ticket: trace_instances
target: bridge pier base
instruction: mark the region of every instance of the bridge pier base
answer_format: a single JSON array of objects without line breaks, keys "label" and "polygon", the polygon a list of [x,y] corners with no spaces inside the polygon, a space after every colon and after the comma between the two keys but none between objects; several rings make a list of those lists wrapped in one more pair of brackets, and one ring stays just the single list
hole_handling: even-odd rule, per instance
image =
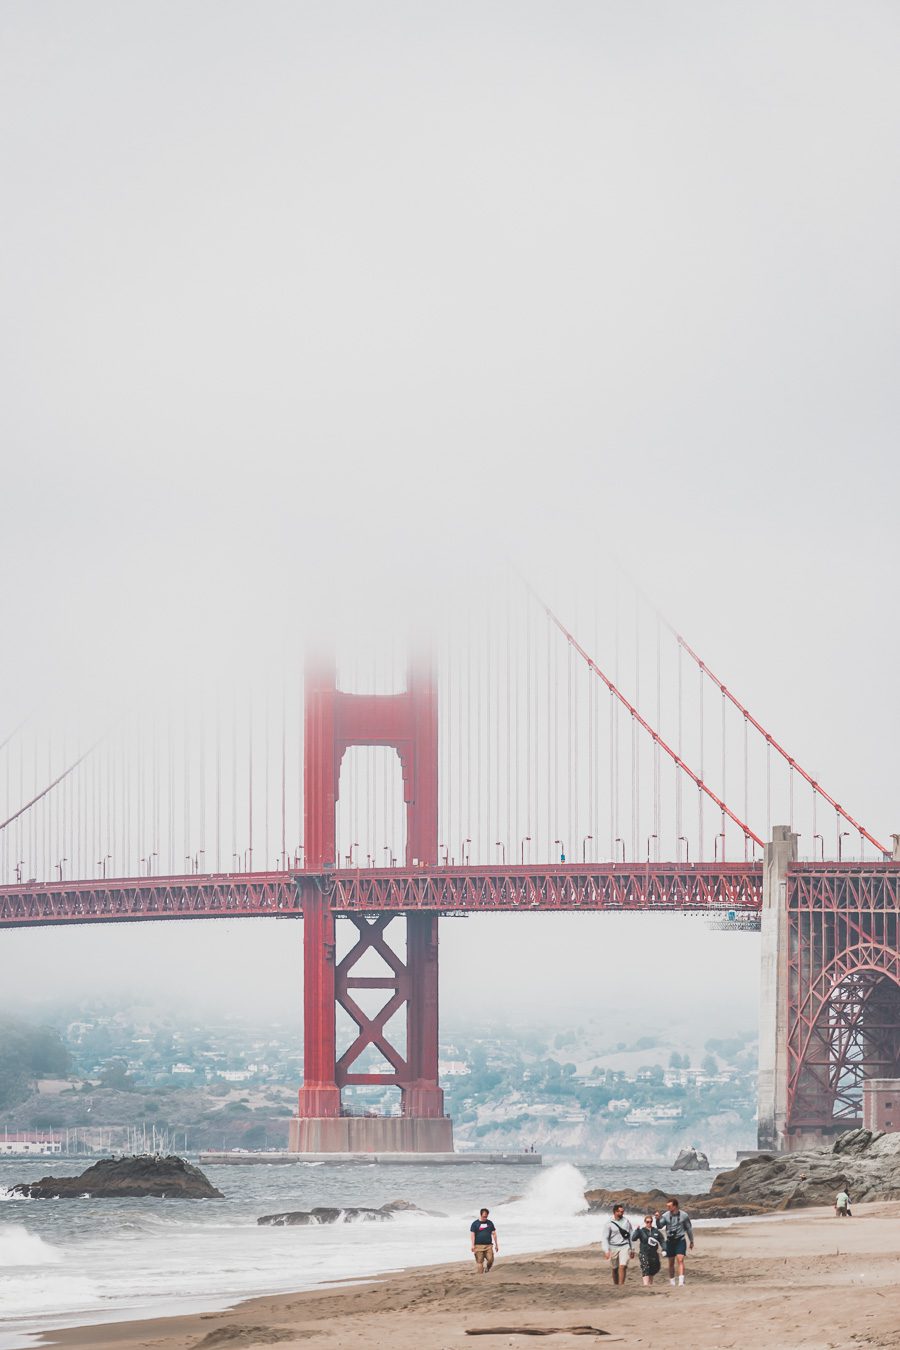
[{"label": "bridge pier base", "polygon": [[[298,1113],[290,1123],[289,1148],[292,1152],[326,1153],[453,1152],[452,1121],[444,1114],[443,1093],[438,1080],[438,914],[423,912],[406,914],[406,961],[388,943],[385,931],[398,914],[347,915],[357,932],[356,942],[340,961],[336,961],[335,920],[328,896],[308,886],[303,897],[304,929],[304,1083],[299,1093]],[[342,1105],[341,1088],[354,1085],[400,1087],[401,1115],[397,1116],[353,1114]],[[336,1007],[341,1007],[355,1022],[358,1033],[338,1059],[336,1055]],[[389,1023],[406,1004],[405,1049],[392,1043]],[[369,1014],[361,1007],[357,990],[383,991],[384,1001],[379,1011]],[[363,957],[379,957],[385,974],[362,976],[353,973]],[[368,1051],[375,1051],[385,1064],[384,1070],[355,1070],[356,1061]]]},{"label": "bridge pier base", "polygon": [[758,1102],[758,1148],[779,1153],[786,1147],[788,1061],[788,966],[787,877],[789,866],[797,857],[797,836],[786,826],[775,826],[765,850],[761,923]]}]

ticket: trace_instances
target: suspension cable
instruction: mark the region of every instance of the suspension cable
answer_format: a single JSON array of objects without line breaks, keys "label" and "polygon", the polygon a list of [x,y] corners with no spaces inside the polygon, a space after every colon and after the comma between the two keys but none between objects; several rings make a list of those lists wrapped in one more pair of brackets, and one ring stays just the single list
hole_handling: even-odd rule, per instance
[{"label": "suspension cable", "polygon": [[747,836],[763,847],[763,840],[723,802],[662,738],[590,656],[563,622],[526,580],[527,589],[544,610],[549,620],[562,634],[568,642],[606,686],[610,692],[629,713],[634,720],[694,783],[701,794],[707,797]]}]

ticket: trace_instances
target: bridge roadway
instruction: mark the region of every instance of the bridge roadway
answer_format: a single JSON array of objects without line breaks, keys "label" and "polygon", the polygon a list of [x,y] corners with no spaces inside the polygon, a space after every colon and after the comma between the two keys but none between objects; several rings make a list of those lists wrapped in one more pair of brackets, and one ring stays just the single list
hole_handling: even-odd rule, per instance
[{"label": "bridge roadway", "polygon": [[335,914],[405,912],[467,913],[517,911],[628,911],[702,913],[728,911],[759,912],[762,902],[763,868],[761,863],[636,863],[482,867],[478,866],[274,871],[19,884],[0,888],[0,928],[103,922],[246,917],[303,917],[303,897],[311,888],[328,896]]}]

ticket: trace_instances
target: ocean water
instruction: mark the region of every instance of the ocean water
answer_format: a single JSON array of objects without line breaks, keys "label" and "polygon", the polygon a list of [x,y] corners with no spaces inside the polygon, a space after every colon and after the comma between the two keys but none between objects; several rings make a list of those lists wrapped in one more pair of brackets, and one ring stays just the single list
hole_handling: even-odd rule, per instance
[{"label": "ocean water", "polygon": [[[663,1165],[563,1163],[535,1166],[479,1165],[455,1167],[302,1164],[203,1168],[225,1201],[137,1200],[88,1200],[32,1201],[10,1197],[10,1186],[46,1175],[78,1174],[87,1162],[47,1159],[0,1160],[0,1350],[21,1350],[36,1344],[36,1334],[52,1327],[93,1324],[100,1321],[221,1308],[253,1295],[305,1289],[418,1265],[468,1259],[469,1224],[484,1204],[497,1224],[502,1255],[579,1245],[598,1240],[601,1217],[584,1214],[583,1192],[590,1187],[706,1190],[715,1173],[674,1174]],[[303,1228],[258,1227],[257,1216],[282,1210],[308,1210],[317,1205],[377,1207],[398,1198],[445,1215],[399,1214],[387,1222],[347,1222]]]}]

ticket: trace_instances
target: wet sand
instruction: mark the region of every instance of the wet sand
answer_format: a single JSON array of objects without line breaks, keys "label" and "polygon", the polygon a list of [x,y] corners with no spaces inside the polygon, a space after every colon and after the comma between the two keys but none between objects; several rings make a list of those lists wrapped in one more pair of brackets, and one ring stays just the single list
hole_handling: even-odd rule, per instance
[{"label": "wet sand", "polygon": [[[435,1266],[329,1291],[255,1298],[223,1312],[51,1332],[45,1344],[78,1350],[243,1350],[272,1345],[319,1350],[462,1350],[462,1346],[580,1346],[620,1342],[655,1350],[731,1350],[796,1350],[858,1350],[862,1347],[900,1347],[900,1202],[859,1206],[851,1220],[836,1220],[832,1211],[816,1210],[698,1230],[685,1288],[671,1288],[664,1271],[650,1291],[642,1287],[636,1263],[623,1289],[614,1287],[598,1246],[534,1255],[500,1258],[489,1276],[479,1277],[465,1258],[453,1266]],[[559,1329],[552,1335],[538,1337],[503,1328]],[[608,1334],[573,1334],[580,1325]],[[493,1328],[493,1335],[467,1335],[467,1331]]]}]

